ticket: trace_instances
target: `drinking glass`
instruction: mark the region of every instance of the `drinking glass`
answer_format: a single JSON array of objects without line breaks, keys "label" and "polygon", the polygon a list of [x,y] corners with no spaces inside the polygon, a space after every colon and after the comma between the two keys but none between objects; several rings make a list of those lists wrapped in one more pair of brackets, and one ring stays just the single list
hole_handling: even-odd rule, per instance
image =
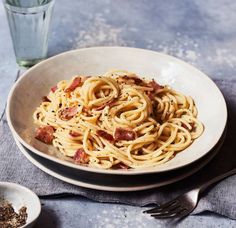
[{"label": "drinking glass", "polygon": [[33,65],[46,58],[47,54],[48,44],[48,36],[51,18],[54,4],[54,0],[3,0],[10,29],[11,36],[13,44],[15,54],[18,65],[28,67]]}]

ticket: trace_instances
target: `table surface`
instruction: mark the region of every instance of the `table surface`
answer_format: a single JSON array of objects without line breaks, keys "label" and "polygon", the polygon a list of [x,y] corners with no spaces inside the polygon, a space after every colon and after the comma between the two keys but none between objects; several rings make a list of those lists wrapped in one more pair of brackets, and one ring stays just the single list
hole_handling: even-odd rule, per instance
[{"label": "table surface", "polygon": [[[236,18],[236,2],[229,0],[181,0],[118,0],[102,0],[98,1],[94,0],[81,1],[71,0],[66,3],[62,0],[57,0],[55,5],[49,42],[49,57],[64,51],[78,48],[94,46],[129,46],[149,49],[173,55],[190,63],[203,71],[214,80],[229,80],[234,81],[236,70],[236,28],[235,24]],[[36,227],[128,227],[159,227],[168,226],[162,221],[153,219],[142,213],[143,208],[114,204],[103,204],[90,201],[81,197],[56,200],[43,200],[42,213]],[[0,113],[0,117],[4,111],[7,95],[15,79],[18,69],[16,64],[6,18],[3,6],[0,3]],[[199,215],[191,215],[179,223],[177,227],[236,227],[236,221],[212,213],[206,212]]]}]

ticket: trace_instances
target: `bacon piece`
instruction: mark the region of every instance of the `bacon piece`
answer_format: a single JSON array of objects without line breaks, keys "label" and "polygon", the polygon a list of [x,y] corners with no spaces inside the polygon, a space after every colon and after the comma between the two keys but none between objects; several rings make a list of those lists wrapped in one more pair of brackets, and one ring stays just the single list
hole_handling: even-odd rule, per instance
[{"label": "bacon piece", "polygon": [[191,129],[191,131],[195,130],[195,126],[193,122],[190,123]]},{"label": "bacon piece", "polygon": [[53,127],[48,125],[49,126],[42,126],[36,129],[36,134],[35,138],[47,144],[50,144],[52,141],[54,137],[53,138],[54,129]]},{"label": "bacon piece", "polygon": [[127,80],[133,80],[134,84],[139,85],[143,83],[143,80],[139,78],[136,76],[130,76],[126,75],[121,78],[123,78]]},{"label": "bacon piece", "polygon": [[51,102],[51,101],[47,96],[43,96],[42,98],[43,102]]},{"label": "bacon piece", "polygon": [[151,79],[153,80],[149,82],[148,85],[149,86],[152,88],[153,88],[154,91],[157,91],[164,88],[164,87],[160,85],[153,79]]},{"label": "bacon piece", "polygon": [[95,108],[94,110],[98,111],[102,110],[107,106],[111,107],[114,106],[115,102],[116,102],[116,98],[113,98],[104,104],[100,106]]},{"label": "bacon piece", "polygon": [[81,133],[73,131],[70,131],[69,134],[70,136],[75,137],[81,136]]},{"label": "bacon piece", "polygon": [[115,140],[124,140],[128,141],[133,140],[136,138],[136,133],[132,130],[128,130],[118,127],[120,128],[116,128],[114,135]]},{"label": "bacon piece", "polygon": [[126,170],[130,167],[125,164],[121,162],[117,164],[117,167],[121,169],[126,169]]},{"label": "bacon piece", "polygon": [[103,130],[97,130],[97,135],[111,142],[115,141],[114,140],[113,136],[105,131]]},{"label": "bacon piece", "polygon": [[52,86],[51,90],[53,93],[58,89],[57,86],[57,85],[53,87]]},{"label": "bacon piece", "polygon": [[77,113],[77,109],[78,110],[77,106],[72,106],[74,107],[68,107],[59,111],[59,115],[60,119],[64,120],[68,120],[72,119]]},{"label": "bacon piece", "polygon": [[146,91],[146,93],[150,100],[152,101],[156,100],[154,99],[155,97],[155,92],[157,92],[159,90],[164,88],[164,87],[160,85],[153,79],[153,80],[148,83],[148,86],[152,88],[152,91]]},{"label": "bacon piece", "polygon": [[155,97],[153,91],[147,91],[146,93],[150,100],[152,101],[156,100],[154,99]]},{"label": "bacon piece", "polygon": [[117,164],[112,166],[112,169],[121,169],[128,170],[130,167],[125,164],[122,162],[121,162]]},{"label": "bacon piece", "polygon": [[75,90],[81,83],[81,78],[79,77],[75,77],[77,78],[74,78],[73,82],[68,86],[70,87],[68,87],[63,91],[67,92],[71,92]]},{"label": "bacon piece", "polygon": [[[181,126],[186,129],[189,130],[189,129],[186,124],[182,123],[181,122]],[[194,130],[194,123],[192,122],[190,123],[189,123],[191,127],[191,131]]]},{"label": "bacon piece", "polygon": [[135,75],[123,75],[125,76],[121,76],[117,79],[118,83],[127,83],[139,85],[146,85],[146,83],[141,79]]},{"label": "bacon piece", "polygon": [[85,152],[83,148],[81,148],[77,150],[73,158],[75,162],[75,163],[82,164],[87,164],[89,161],[89,157]]},{"label": "bacon piece", "polygon": [[182,123],[181,122],[181,126],[186,129],[188,130],[188,128],[186,124]]}]

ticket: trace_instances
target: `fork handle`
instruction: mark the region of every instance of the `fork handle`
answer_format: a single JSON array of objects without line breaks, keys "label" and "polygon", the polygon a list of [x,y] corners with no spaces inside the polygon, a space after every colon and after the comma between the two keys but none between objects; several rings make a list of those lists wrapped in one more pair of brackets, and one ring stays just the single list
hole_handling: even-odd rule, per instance
[{"label": "fork handle", "polygon": [[206,183],[200,186],[199,191],[200,189],[200,193],[201,192],[205,191],[208,187],[215,183],[232,175],[236,174],[236,168],[233,169],[227,172],[212,179]]}]

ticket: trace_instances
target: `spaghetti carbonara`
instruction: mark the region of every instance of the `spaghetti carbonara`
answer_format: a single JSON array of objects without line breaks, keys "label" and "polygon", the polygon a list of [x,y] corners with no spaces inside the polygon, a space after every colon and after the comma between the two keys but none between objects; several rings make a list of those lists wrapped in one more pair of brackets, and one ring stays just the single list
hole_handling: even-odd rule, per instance
[{"label": "spaghetti carbonara", "polygon": [[101,76],[76,76],[69,80],[60,81],[56,86],[52,87],[48,95],[43,98],[43,102],[35,111],[33,115],[35,123],[39,126],[36,130],[36,138],[57,148],[64,156],[72,158],[75,163],[105,169],[115,168],[134,169],[155,166],[166,162],[173,158],[176,154],[186,148],[197,138],[202,134],[204,128],[202,123],[197,118],[197,109],[192,98],[174,90],[168,86],[161,86],[154,80],[150,80],[142,79],[133,73],[116,70]]}]

